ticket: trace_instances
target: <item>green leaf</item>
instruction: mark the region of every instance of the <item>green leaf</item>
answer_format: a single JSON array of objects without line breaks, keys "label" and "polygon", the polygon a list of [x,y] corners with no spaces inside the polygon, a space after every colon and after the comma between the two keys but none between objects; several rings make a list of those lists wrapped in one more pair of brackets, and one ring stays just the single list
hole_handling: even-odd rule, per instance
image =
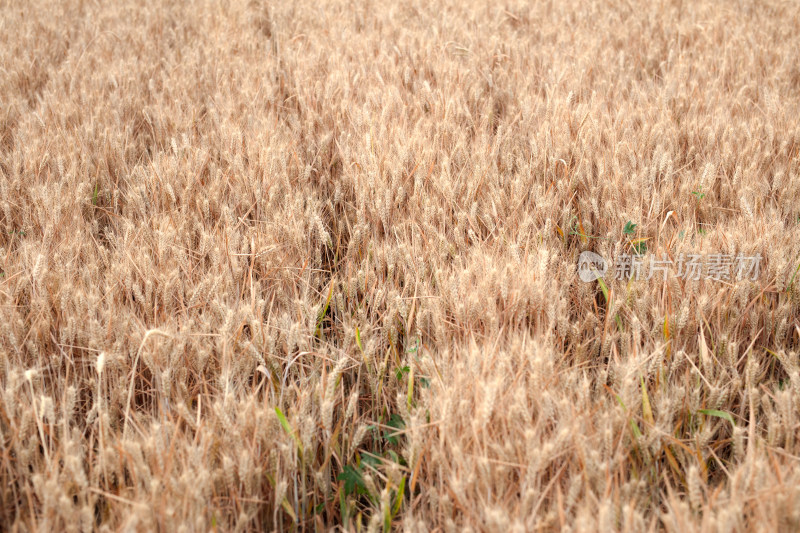
[{"label": "green leaf", "polygon": [[361,458],[361,462],[373,468],[377,468],[381,463],[381,459],[378,457],[367,452],[365,452]]},{"label": "green leaf", "polygon": [[391,415],[387,425],[396,431],[384,431],[384,439],[391,444],[398,444],[398,440],[394,434],[398,431],[402,430],[405,426],[402,417],[396,413]]},{"label": "green leaf", "polygon": [[348,507],[345,500],[345,494],[344,490],[339,492],[340,500],[340,511],[343,521],[346,522],[348,518]]},{"label": "green leaf", "polygon": [[635,438],[638,439],[642,437],[643,435],[637,423],[631,418],[629,421],[632,432]]},{"label": "green leaf", "polygon": [[402,418],[399,414],[393,413],[390,417],[389,421],[387,425],[397,429],[403,429],[405,426],[404,422]]},{"label": "green leaf", "polygon": [[294,433],[288,421],[285,416],[279,408],[275,406],[275,411],[278,418],[282,426],[287,433],[291,435]]},{"label": "green leaf", "polygon": [[609,295],[609,290],[602,278],[598,277],[597,280],[605,298],[607,304],[608,302],[609,304],[610,293]]},{"label": "green leaf", "polygon": [[316,325],[315,332],[315,336],[319,336],[321,332],[321,326],[324,319],[328,312],[328,311],[332,297],[334,285],[331,282],[330,288],[325,304],[323,308],[319,313]]},{"label": "green leaf", "polygon": [[351,465],[345,465],[343,472],[338,475],[337,480],[344,482],[344,489],[346,494],[352,494],[358,487],[365,488],[362,474],[359,470]]},{"label": "green leaf", "polygon": [[402,504],[405,490],[406,482],[406,477],[404,476],[401,481],[398,487],[397,495],[395,501],[392,511],[392,517],[396,516],[400,509]]},{"label": "green leaf", "polygon": [[401,380],[403,375],[409,373],[410,371],[410,367],[406,365],[406,366],[398,368],[395,373],[398,380]]},{"label": "green leaf", "polygon": [[635,231],[636,226],[637,228],[637,224],[632,223],[632,221],[628,221],[625,225],[623,232],[628,235],[633,234]]},{"label": "green leaf", "polygon": [[386,455],[388,455],[391,460],[395,463],[400,464],[402,464],[402,461],[400,457],[397,453],[392,450],[387,450]]},{"label": "green leaf", "polygon": [[617,394],[614,394],[614,396],[619,405],[623,408],[623,410],[627,411],[627,408],[621,397]]},{"label": "green leaf", "polygon": [[[605,298],[607,304],[610,304],[610,291],[605,283],[602,278],[598,277],[597,280]],[[622,321],[618,314],[614,318],[620,331],[623,331]]]},{"label": "green leaf", "polygon": [[731,414],[727,412],[719,410],[711,409],[702,409],[697,412],[707,415],[721,418],[729,422],[735,427],[735,422]]},{"label": "green leaf", "polygon": [[355,333],[356,343],[359,349],[363,352],[363,348],[361,340],[359,328],[357,327],[356,326]]},{"label": "green leaf", "polygon": [[302,454],[302,444],[299,438],[295,433],[293,429],[283,413],[278,407],[275,407],[275,411],[281,425],[288,435],[292,436],[301,454]]},{"label": "green leaf", "polygon": [[412,407],[413,403],[414,376],[414,368],[411,368],[409,374],[407,394],[407,404],[409,409]]}]

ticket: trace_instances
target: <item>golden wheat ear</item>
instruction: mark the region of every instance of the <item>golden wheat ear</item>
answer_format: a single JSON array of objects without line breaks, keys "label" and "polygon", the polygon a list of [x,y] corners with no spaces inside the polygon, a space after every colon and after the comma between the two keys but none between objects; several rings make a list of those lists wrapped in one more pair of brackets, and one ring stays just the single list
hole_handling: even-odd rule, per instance
[{"label": "golden wheat ear", "polygon": [[800,132],[797,109],[800,10],[793,2],[548,2],[452,0],[293,1],[238,0],[74,2],[0,1],[0,529],[87,531],[695,531],[800,530],[800,360]]}]

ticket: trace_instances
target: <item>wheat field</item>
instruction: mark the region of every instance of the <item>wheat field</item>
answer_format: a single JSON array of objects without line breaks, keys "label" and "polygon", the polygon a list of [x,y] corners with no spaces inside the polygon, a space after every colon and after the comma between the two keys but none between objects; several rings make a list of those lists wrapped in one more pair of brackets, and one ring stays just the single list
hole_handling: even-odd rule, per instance
[{"label": "wheat field", "polygon": [[[796,2],[641,0],[508,2],[388,0],[28,2],[0,0],[0,530],[27,531],[798,531],[800,524],[800,7]],[[583,281],[580,259],[587,250],[608,261],[604,276]],[[730,258],[758,258],[756,270],[731,271]],[[687,276],[688,256],[703,259],[706,271]],[[625,259],[642,263],[642,276],[618,269]]]}]

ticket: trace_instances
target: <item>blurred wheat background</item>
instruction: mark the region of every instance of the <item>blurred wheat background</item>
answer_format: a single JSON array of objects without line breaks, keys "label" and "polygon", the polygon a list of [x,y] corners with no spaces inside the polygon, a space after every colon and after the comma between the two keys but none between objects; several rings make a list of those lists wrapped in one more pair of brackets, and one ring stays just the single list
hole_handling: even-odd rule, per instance
[{"label": "blurred wheat background", "polygon": [[[405,530],[410,531],[788,531],[800,529],[800,156],[800,6],[795,2],[584,1],[508,2],[389,0],[30,2],[0,0],[0,529],[15,531]],[[678,277],[582,282],[577,275],[578,254],[587,249],[609,258],[636,251],[646,258],[719,253],[763,256],[757,279],[688,280]]]}]

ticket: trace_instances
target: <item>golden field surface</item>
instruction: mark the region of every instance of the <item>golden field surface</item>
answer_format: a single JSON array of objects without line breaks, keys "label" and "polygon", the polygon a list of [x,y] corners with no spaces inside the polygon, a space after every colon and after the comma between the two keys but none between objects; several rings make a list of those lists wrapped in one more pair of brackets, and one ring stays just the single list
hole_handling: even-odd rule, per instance
[{"label": "golden field surface", "polygon": [[[28,2],[0,0],[0,529],[11,531],[650,531],[797,531],[800,521],[800,7],[796,2],[582,1],[507,2],[390,0]],[[608,260],[668,261],[655,276],[620,276],[615,262],[601,279],[582,281],[578,257],[589,250]],[[760,257],[748,275],[687,276],[682,259]]]}]

